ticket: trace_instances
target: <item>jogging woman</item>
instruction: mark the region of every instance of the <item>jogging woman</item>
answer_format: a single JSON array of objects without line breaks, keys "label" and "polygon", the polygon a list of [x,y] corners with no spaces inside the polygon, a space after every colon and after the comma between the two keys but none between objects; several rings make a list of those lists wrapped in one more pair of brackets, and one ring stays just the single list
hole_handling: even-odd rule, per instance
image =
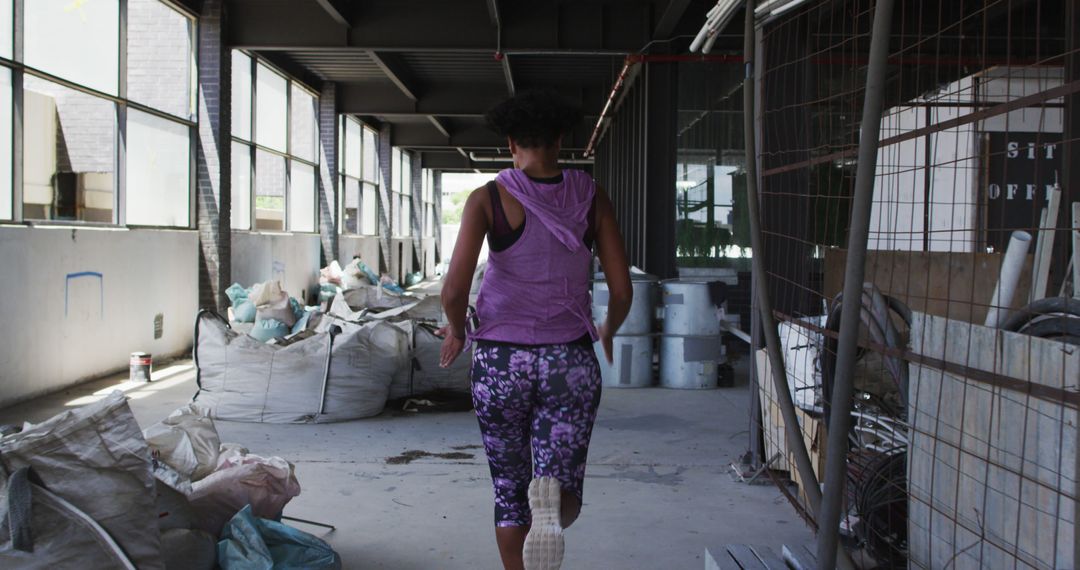
[{"label": "jogging woman", "polygon": [[[601,393],[601,381],[593,343],[599,340],[610,363],[613,335],[627,315],[633,294],[623,244],[609,198],[584,171],[559,169],[558,162],[561,140],[581,119],[580,111],[550,92],[524,92],[496,106],[485,116],[491,129],[507,138],[515,168],[501,171],[492,182],[472,192],[465,205],[460,232],[441,296],[449,324],[442,349],[442,366],[449,366],[473,340],[475,344],[472,369],[472,395],[494,485],[496,540],[506,570],[547,570],[560,568],[563,555],[562,532],[580,513],[588,447]],[[598,327],[591,321],[589,283],[594,246],[610,289],[607,320]],[[489,247],[489,260],[477,303],[476,327],[466,332],[466,313],[472,276],[485,237]]]}]

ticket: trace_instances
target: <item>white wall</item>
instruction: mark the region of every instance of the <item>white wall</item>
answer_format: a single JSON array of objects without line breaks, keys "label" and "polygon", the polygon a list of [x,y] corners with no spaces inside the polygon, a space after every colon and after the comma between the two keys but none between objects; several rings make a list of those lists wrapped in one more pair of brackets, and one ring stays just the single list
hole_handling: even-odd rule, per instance
[{"label": "white wall", "polygon": [[[193,324],[198,305],[198,233],[193,231],[138,230],[8,226],[0,228],[0,311],[5,334],[0,346],[0,407],[65,387],[77,382],[126,368],[131,351],[151,352],[156,358],[190,352]],[[154,340],[154,317],[163,314],[163,338]]]},{"label": "white wall", "polygon": [[[979,176],[983,163],[980,137],[982,133],[998,131],[1060,133],[1062,129],[1062,109],[1037,107],[1022,109],[880,148],[878,154],[869,244],[871,250],[923,250],[924,216],[929,207],[929,251],[972,252],[977,246],[977,215],[979,207]],[[1062,84],[1061,68],[1002,68],[988,70],[947,85],[938,92],[886,111],[883,116],[880,135],[882,140],[928,126],[958,118],[976,111],[975,103],[999,103],[1038,93]],[[930,167],[929,205],[926,199],[926,166]]]},{"label": "white wall", "polygon": [[280,281],[283,288],[290,295],[304,302],[317,290],[320,265],[320,237],[316,234],[303,234],[236,231],[232,236],[232,280],[248,288],[256,283],[274,279]]},{"label": "white wall", "polygon": [[377,270],[379,261],[379,238],[374,236],[339,236],[339,262],[343,265],[357,255],[370,267]]}]

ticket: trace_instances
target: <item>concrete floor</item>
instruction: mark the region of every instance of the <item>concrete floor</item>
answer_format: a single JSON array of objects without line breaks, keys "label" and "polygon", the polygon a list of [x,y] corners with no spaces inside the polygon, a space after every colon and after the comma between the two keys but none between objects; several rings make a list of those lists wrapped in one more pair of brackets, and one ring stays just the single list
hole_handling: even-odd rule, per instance
[{"label": "concrete floor", "polygon": [[[774,486],[749,486],[731,481],[727,466],[746,450],[748,393],[743,368],[742,387],[707,391],[651,389],[605,390],[591,448],[582,518],[567,532],[565,569],[702,569],[705,548],[728,543],[760,544],[778,547],[782,544],[811,544],[813,535]],[[471,413],[408,415],[387,412],[376,418],[330,425],[281,425],[216,422],[223,441],[241,443],[259,455],[279,455],[295,463],[303,492],[287,506],[285,515],[335,524],[336,532],[296,525],[327,540],[341,553],[345,568],[425,569],[496,569],[499,564],[493,536],[490,480],[475,419]],[[196,389],[191,361],[178,361],[157,370],[153,384],[125,385],[126,375],[101,380],[0,411],[0,423],[38,422],[66,408],[94,400],[118,385],[129,394],[136,417],[144,429],[190,399]],[[464,450],[471,458],[457,461],[426,457],[406,464],[387,464],[387,460],[413,449],[437,454]]]}]

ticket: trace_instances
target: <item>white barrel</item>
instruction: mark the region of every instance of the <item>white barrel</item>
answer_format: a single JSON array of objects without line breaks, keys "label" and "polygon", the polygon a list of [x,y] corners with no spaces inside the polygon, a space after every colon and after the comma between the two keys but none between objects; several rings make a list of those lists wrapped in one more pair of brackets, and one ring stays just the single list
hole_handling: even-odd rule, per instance
[{"label": "white barrel", "polygon": [[647,335],[622,335],[613,337],[613,363],[608,365],[601,343],[597,342],[594,346],[600,365],[603,386],[614,388],[641,388],[653,386],[653,371],[654,337]]},{"label": "white barrel", "polygon": [[688,389],[707,389],[716,388],[718,384],[718,366],[726,361],[725,352],[719,335],[679,336],[664,335],[660,341],[660,385],[667,388]]},{"label": "white barrel", "polygon": [[664,314],[663,335],[718,335],[721,331],[717,308],[711,299],[709,281],[693,280],[667,280],[662,283],[663,293]]},{"label": "white barrel", "polygon": [[[631,307],[626,319],[617,332],[620,335],[639,335],[652,333],[656,302],[656,291],[658,278],[652,275],[631,273],[631,278],[633,293],[633,299]],[[607,315],[610,293],[603,273],[598,273],[594,276],[592,312],[594,320],[598,323],[603,323]]]}]

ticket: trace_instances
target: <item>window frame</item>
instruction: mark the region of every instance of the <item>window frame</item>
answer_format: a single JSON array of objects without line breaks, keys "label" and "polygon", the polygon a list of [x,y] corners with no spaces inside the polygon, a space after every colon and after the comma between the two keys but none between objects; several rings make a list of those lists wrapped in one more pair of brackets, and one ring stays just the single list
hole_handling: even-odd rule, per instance
[{"label": "window frame", "polygon": [[[189,54],[189,92],[190,116],[185,118],[143,103],[128,99],[127,23],[128,0],[118,0],[117,63],[117,92],[112,94],[26,64],[22,47],[25,43],[25,19],[12,17],[12,45],[11,58],[0,57],[0,67],[7,67],[11,73],[12,104],[9,110],[12,118],[11,187],[11,216],[7,219],[0,219],[0,225],[12,224],[36,226],[67,226],[121,228],[141,228],[175,230],[193,229],[196,225],[196,200],[197,180],[196,157],[198,130],[198,70],[197,45],[200,22],[197,14],[183,5],[167,0],[156,0],[188,20]],[[111,103],[114,111],[113,147],[112,216],[111,222],[26,218],[24,195],[24,105],[25,79],[27,75]],[[188,224],[184,226],[165,226],[129,223],[127,219],[127,148],[127,117],[129,108],[152,116],[185,126],[188,132]],[[25,3],[34,0],[13,0],[13,13],[24,13]]]},{"label": "window frame", "polygon": [[[250,139],[245,139],[233,134],[230,127],[229,140],[244,146],[249,153],[251,166],[249,196],[250,204],[248,229],[234,229],[234,231],[307,234],[312,235],[320,233],[321,213],[318,204],[319,189],[320,155],[318,145],[320,138],[320,125],[318,119],[319,92],[263,57],[245,50],[233,48],[230,52],[230,58],[235,51],[247,56],[250,67],[251,109]],[[257,121],[258,97],[258,71],[260,64],[285,79],[285,106],[286,110],[285,125],[285,142],[286,148],[285,152],[258,143]],[[283,215],[281,229],[258,229],[256,207],[258,170],[256,166],[258,151],[263,151],[285,159],[285,169]],[[309,160],[292,154],[292,95],[294,87],[301,89],[312,98],[315,108],[314,132],[315,160]],[[292,166],[294,162],[300,163],[312,168],[314,178],[313,231],[305,231],[293,230],[289,214],[292,204]]]},{"label": "window frame", "polygon": [[[338,231],[339,235],[358,237],[373,237],[379,234],[378,224],[379,162],[378,150],[379,144],[379,131],[352,115],[338,114],[338,149],[339,157],[338,168],[339,186]],[[348,180],[356,181],[359,190],[358,194],[356,232],[347,231],[345,219]],[[356,149],[360,167],[358,176],[348,173],[347,166],[352,149],[347,142],[350,122],[358,126],[360,130],[358,139],[359,149]],[[365,192],[370,188],[375,195],[374,206],[376,213],[374,228],[367,228],[364,222],[369,214],[365,205]],[[369,139],[367,135],[371,135],[374,155],[373,167],[370,173],[365,156]]]}]

